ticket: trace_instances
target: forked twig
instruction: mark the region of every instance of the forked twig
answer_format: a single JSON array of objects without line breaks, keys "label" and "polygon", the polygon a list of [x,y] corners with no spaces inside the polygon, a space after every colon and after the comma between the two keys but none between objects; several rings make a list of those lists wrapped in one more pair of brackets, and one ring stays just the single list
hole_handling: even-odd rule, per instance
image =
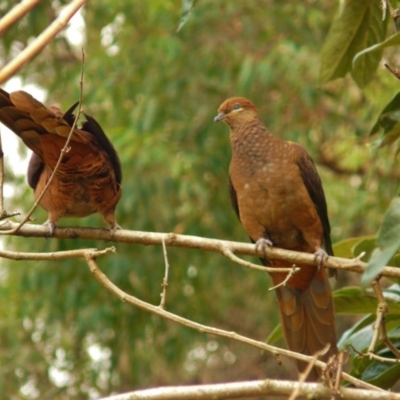
[{"label": "forked twig", "polygon": [[286,286],[287,282],[301,269],[294,264],[293,265],[286,277],[283,281],[278,284],[274,286],[269,288],[268,290],[271,291],[275,290],[280,287],[285,286]]},{"label": "forked twig", "polygon": [[[388,312],[388,306],[383,294],[379,281],[381,277],[379,276],[370,283],[373,289],[378,302],[376,314],[376,319],[373,328],[373,334],[370,345],[368,347],[366,355],[371,358],[384,362],[400,363],[400,352],[394,345],[389,338],[387,334],[386,326],[385,317]],[[396,358],[392,358],[382,357],[375,354],[374,351],[378,338],[392,351]]]},{"label": "forked twig", "polygon": [[298,381],[300,384],[294,390],[291,394],[288,400],[295,400],[300,393],[302,386],[302,384],[307,381],[306,380],[314,366],[319,357],[323,355],[329,350],[331,344],[327,344],[326,346],[319,351],[314,354],[308,363],[304,371],[299,374],[299,377]]},{"label": "forked twig", "polygon": [[389,64],[385,63],[384,64],[384,65],[388,70],[390,72],[398,79],[400,79],[400,69],[396,68],[392,68]]}]

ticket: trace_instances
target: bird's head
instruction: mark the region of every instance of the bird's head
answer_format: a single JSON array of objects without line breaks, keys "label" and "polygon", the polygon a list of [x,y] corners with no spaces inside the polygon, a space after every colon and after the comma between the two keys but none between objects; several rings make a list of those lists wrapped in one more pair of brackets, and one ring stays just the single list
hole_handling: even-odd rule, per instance
[{"label": "bird's head", "polygon": [[214,118],[214,122],[222,121],[226,123],[229,127],[233,128],[235,125],[239,125],[247,121],[252,120],[255,118],[258,118],[258,113],[257,109],[254,104],[250,101],[244,98],[240,97],[234,97],[228,99],[222,103],[218,110],[218,115]]}]

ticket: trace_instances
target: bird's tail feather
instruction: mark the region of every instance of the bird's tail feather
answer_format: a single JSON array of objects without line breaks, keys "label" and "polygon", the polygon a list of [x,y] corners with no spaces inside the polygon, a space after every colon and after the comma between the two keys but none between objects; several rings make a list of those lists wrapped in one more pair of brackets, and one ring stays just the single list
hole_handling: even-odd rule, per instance
[{"label": "bird's tail feather", "polygon": [[[332,295],[328,277],[325,268],[318,269],[308,288],[301,290],[290,287],[290,280],[287,286],[283,286],[276,288],[279,305],[281,322],[284,335],[289,349],[302,354],[313,355],[320,351],[328,344],[330,345],[329,349],[324,355],[319,358],[326,362],[333,355],[337,353],[334,308]],[[315,367],[306,379],[310,381],[314,381],[318,379],[320,374]],[[298,362],[298,367],[299,371],[303,371],[308,363],[302,362]]]}]

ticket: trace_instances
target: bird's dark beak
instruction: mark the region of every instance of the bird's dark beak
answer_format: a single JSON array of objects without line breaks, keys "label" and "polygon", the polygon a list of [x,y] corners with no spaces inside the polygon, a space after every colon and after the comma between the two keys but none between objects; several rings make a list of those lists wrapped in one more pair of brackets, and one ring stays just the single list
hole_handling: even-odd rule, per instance
[{"label": "bird's dark beak", "polygon": [[226,116],[227,115],[223,112],[221,112],[214,118],[214,122],[217,122],[223,120]]}]

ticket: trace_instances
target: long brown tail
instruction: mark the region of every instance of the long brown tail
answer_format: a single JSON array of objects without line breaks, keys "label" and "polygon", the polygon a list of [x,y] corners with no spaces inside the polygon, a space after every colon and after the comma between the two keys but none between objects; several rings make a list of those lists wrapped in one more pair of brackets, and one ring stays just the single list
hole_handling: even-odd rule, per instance
[{"label": "long brown tail", "polygon": [[[338,352],[336,345],[336,333],[335,326],[334,307],[331,289],[328,277],[325,268],[317,270],[307,289],[297,289],[290,286],[290,280],[288,285],[277,288],[277,294],[280,312],[280,317],[284,335],[289,349],[302,354],[312,355],[321,350],[329,343],[330,347],[326,354],[319,358],[327,362],[330,357]],[[310,381],[316,381],[320,375],[319,370],[314,368],[306,379]],[[303,371],[308,363],[298,361],[298,367],[299,371]]]}]

